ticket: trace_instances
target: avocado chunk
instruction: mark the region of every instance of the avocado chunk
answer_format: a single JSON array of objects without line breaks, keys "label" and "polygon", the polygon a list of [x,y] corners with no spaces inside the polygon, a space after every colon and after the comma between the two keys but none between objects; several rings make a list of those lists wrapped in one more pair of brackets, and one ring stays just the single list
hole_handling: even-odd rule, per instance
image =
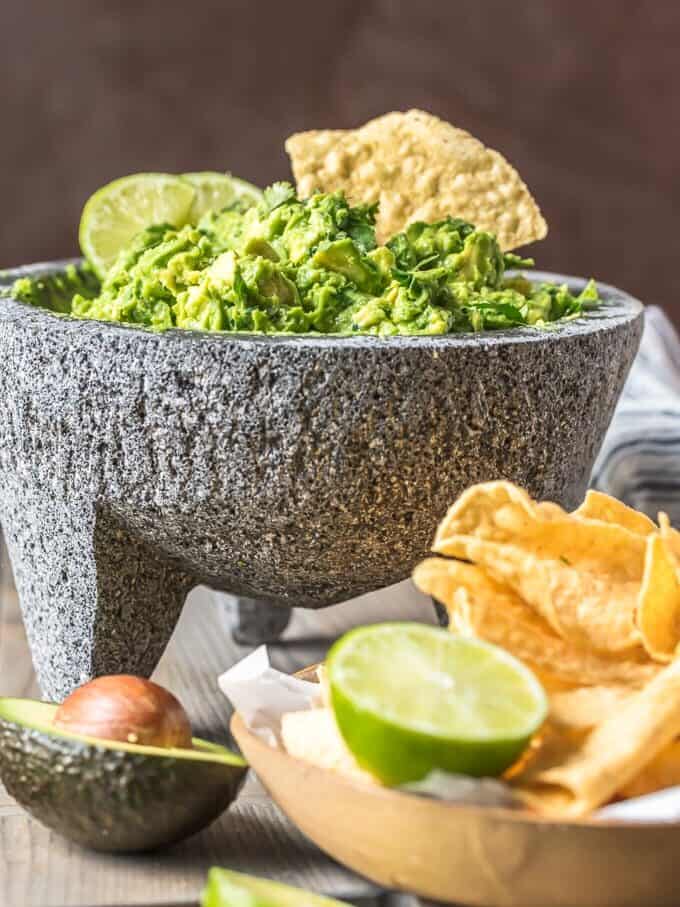
[{"label": "avocado chunk", "polygon": [[273,881],[219,868],[213,868],[209,871],[207,884],[202,895],[202,907],[350,907],[346,903],[306,892],[299,888]]},{"label": "avocado chunk", "polygon": [[431,335],[537,326],[580,316],[599,302],[594,283],[576,297],[566,286],[537,285],[506,270],[533,266],[533,261],[502,251],[495,237],[454,216],[432,223],[417,221],[379,246],[375,234],[376,205],[352,205],[341,192],[298,198],[292,185],[277,183],[264,191],[261,202],[208,211],[199,222],[177,227],[166,224],[149,225],[126,244],[107,270],[103,284],[74,275],[56,278],[56,286],[22,277],[0,294],[80,318],[128,323],[159,331],[175,328],[206,331],[306,334]]},{"label": "avocado chunk", "polygon": [[0,777],[11,796],[42,824],[82,845],[101,851],[146,851],[173,843],[200,831],[220,815],[236,797],[247,771],[247,762],[226,748],[194,737],[192,749],[164,749],[74,735],[51,726],[57,705],[26,699],[0,698]]}]

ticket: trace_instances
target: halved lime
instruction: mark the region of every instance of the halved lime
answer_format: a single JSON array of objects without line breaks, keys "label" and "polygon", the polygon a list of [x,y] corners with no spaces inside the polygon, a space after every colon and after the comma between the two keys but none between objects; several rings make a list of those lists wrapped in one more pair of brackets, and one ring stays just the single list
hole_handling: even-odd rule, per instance
[{"label": "halved lime", "polygon": [[120,251],[138,232],[154,224],[167,223],[179,228],[188,222],[195,191],[187,181],[178,176],[158,173],[139,173],[120,178],[106,185],[93,194],[86,203],[82,213],[79,230],[79,241],[82,252],[102,279]]},{"label": "halved lime", "polygon": [[219,868],[212,868],[209,872],[207,885],[202,894],[202,907],[348,907],[346,903],[306,892],[298,888],[269,880]]},{"label": "halved lime", "polygon": [[456,636],[445,630],[414,623],[394,623],[361,627],[346,634],[330,649],[326,664],[332,705],[342,737],[360,765],[386,784],[394,785],[422,779],[433,769],[475,776],[498,776],[516,760],[547,715],[547,700],[542,687],[531,671],[506,651],[480,640]]},{"label": "halved lime", "polygon": [[242,200],[254,204],[260,201],[262,197],[262,191],[254,185],[225,173],[205,171],[183,174],[183,178],[191,183],[195,191],[194,199],[189,217],[190,223],[197,223],[204,214],[209,211],[218,211],[238,200]]}]

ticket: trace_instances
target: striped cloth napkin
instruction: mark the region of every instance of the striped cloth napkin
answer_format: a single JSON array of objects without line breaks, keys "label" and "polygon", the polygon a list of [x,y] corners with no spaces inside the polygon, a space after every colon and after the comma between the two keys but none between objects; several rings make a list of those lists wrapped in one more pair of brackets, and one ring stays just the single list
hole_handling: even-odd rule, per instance
[{"label": "striped cloth napkin", "polygon": [[680,339],[666,315],[658,307],[646,307],[642,342],[592,474],[592,486],[616,497],[655,520],[660,510],[667,512],[673,525],[680,526]]}]

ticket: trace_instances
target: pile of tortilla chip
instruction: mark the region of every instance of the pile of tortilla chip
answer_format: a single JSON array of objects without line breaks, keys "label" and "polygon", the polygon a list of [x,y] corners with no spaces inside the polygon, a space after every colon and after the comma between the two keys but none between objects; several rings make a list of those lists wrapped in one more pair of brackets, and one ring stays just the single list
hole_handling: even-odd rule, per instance
[{"label": "pile of tortilla chip", "polygon": [[570,514],[554,503],[535,503],[524,491],[505,481],[471,486],[451,508],[437,531],[433,549],[440,557],[428,559],[417,567],[413,577],[417,586],[447,607],[452,631],[473,634],[505,648],[532,668],[544,685],[550,700],[550,717],[524,760],[509,775],[510,782],[530,807],[552,816],[580,816],[613,799],[634,796],[680,783],[680,661],[675,657],[680,643],[680,535],[661,513],[658,524],[614,499],[592,490],[578,509]]},{"label": "pile of tortilla chip", "polygon": [[497,236],[501,248],[506,251],[542,238],[547,234],[547,227],[538,206],[516,170],[496,151],[488,148],[472,135],[423,111],[387,113],[354,130],[316,130],[292,135],[286,143],[300,197],[308,197],[313,191],[332,192],[342,190],[353,204],[379,202],[376,230],[379,243],[385,241],[414,221],[433,222],[454,214]]}]

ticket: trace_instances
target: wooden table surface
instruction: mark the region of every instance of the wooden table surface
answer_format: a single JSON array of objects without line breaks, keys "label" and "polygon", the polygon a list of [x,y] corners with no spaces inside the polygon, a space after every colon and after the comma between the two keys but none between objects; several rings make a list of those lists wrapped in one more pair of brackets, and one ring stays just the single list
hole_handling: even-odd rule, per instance
[{"label": "wooden table surface", "polygon": [[[218,865],[273,878],[363,905],[402,907],[418,903],[414,898],[380,893],[375,886],[333,862],[308,841],[269,799],[251,773],[235,805],[208,829],[179,845],[154,854],[135,856],[105,855],[87,851],[54,834],[30,818],[0,786],[0,906],[5,907],[146,907],[196,904],[209,866]],[[232,642],[228,609],[206,590],[198,589],[190,597],[178,627],[154,678],[177,694],[188,711],[197,735],[228,743],[229,705],[217,688],[216,676],[249,651]],[[39,696],[4,546],[0,562],[0,694],[7,696]],[[315,638],[271,647],[272,662],[281,670],[292,671],[321,659],[333,639]]]}]

